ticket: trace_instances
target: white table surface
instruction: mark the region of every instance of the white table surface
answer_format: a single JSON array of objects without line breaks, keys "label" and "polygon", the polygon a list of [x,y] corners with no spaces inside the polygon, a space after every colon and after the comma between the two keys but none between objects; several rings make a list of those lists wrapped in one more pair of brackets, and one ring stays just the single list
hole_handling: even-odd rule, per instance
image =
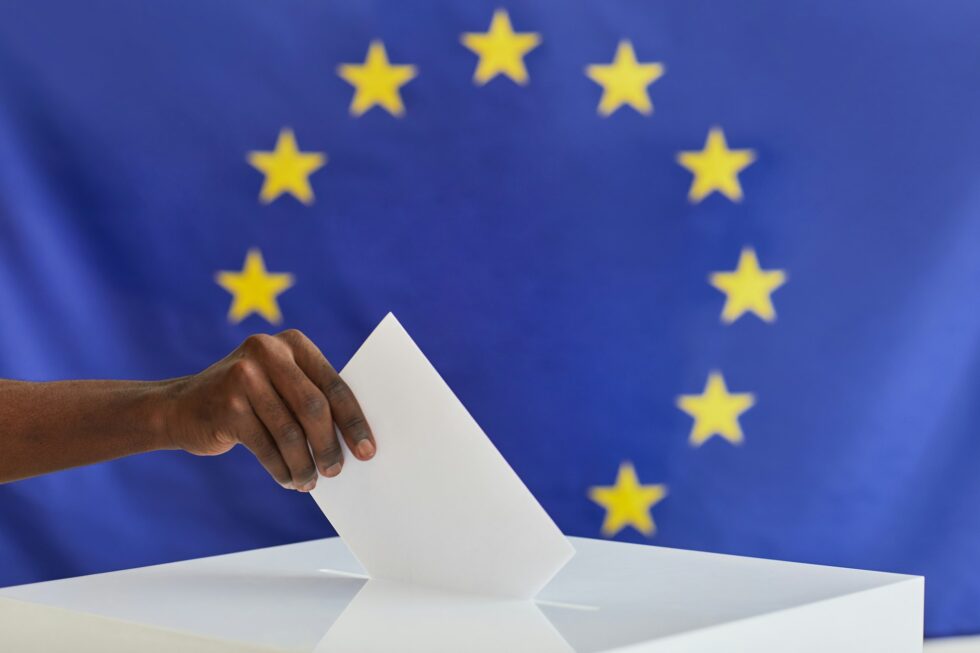
[{"label": "white table surface", "polygon": [[943,638],[926,641],[924,649],[925,653],[980,653],[980,637],[956,637],[954,638]]},{"label": "white table surface", "polygon": [[3,650],[86,651],[312,651],[600,651],[615,650],[684,651],[750,651],[836,651],[918,651],[921,644],[922,580],[915,577],[788,563],[576,538],[569,538],[578,553],[534,602],[467,597],[365,579],[359,566],[338,538],[321,540],[124,571],[0,589],[0,640],[17,645]]}]

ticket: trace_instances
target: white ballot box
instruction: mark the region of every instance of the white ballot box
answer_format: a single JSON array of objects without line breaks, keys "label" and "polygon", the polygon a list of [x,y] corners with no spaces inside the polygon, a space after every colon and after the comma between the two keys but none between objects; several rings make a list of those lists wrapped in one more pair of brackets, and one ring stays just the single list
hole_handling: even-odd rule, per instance
[{"label": "white ballot box", "polygon": [[341,539],[333,538],[143,568],[0,589],[0,649],[4,651],[138,652],[287,651],[314,653],[329,651],[416,651],[461,653],[471,651],[647,651],[659,653],[908,653],[922,651],[923,579],[918,577],[799,564],[577,538],[569,538],[577,553],[534,600],[490,598],[367,579]]}]

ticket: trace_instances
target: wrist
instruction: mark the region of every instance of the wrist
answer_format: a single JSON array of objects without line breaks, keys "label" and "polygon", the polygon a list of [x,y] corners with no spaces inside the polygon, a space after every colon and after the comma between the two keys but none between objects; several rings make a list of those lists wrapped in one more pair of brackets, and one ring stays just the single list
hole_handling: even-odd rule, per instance
[{"label": "wrist", "polygon": [[146,427],[146,433],[152,450],[174,450],[183,448],[177,444],[175,429],[178,423],[177,416],[177,396],[179,392],[181,378],[150,383],[143,397],[142,406],[142,419]]}]

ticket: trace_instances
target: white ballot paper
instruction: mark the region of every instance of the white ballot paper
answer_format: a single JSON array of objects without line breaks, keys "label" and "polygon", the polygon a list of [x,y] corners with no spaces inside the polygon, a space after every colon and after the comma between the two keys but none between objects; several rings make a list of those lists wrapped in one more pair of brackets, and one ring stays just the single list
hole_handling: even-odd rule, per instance
[{"label": "white ballot paper", "polygon": [[340,373],[355,394],[375,435],[378,450],[372,461],[360,462],[344,447],[345,461],[341,475],[331,478],[321,477],[311,494],[337,532],[371,577],[485,595],[531,599],[573,555],[574,549],[391,313],[386,316]]}]

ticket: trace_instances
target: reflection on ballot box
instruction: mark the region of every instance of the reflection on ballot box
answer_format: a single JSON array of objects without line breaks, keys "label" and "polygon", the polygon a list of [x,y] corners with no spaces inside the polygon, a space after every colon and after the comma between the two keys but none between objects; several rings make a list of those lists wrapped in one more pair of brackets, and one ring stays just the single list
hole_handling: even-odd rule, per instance
[{"label": "reflection on ballot box", "polygon": [[570,538],[577,554],[534,600],[490,598],[366,579],[362,569],[338,537],[329,539],[0,590],[0,628],[4,651],[132,652],[322,651],[649,651],[660,653],[918,653],[921,649],[923,581],[916,577],[772,561],[577,538]]},{"label": "reflection on ballot box", "polygon": [[[431,651],[435,653],[458,653],[462,651],[536,651],[542,653],[565,653],[574,651],[533,601],[480,597],[409,585],[394,581],[368,580],[333,624],[315,649],[316,653],[339,651],[387,652],[392,651]],[[557,609],[577,609],[577,606],[556,606]]]}]

